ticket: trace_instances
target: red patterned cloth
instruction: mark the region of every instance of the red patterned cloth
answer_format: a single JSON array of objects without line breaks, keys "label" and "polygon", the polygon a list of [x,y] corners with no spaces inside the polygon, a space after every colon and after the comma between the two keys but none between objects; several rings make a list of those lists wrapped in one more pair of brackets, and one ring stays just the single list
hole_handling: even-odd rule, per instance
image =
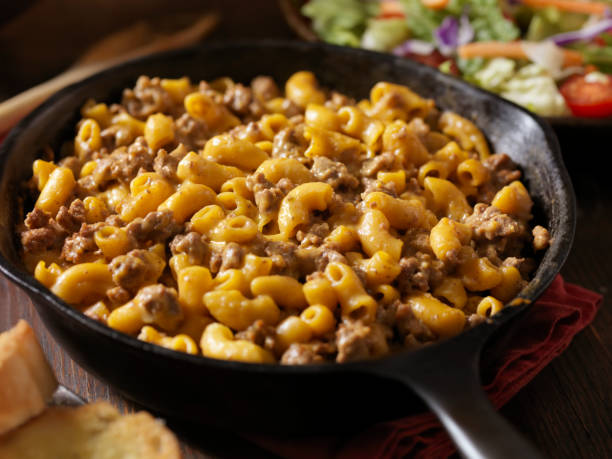
[{"label": "red patterned cloth", "polygon": [[[504,341],[506,345],[482,355],[486,363],[484,388],[494,405],[499,408],[507,402],[552,360],[567,348],[575,335],[592,322],[602,301],[601,295],[565,281],[559,274],[548,289],[520,319],[519,332]],[[435,416],[429,412],[393,421],[377,424],[364,431],[339,437],[287,438],[258,437],[249,439],[264,448],[281,456],[293,459],[310,458],[392,458],[405,457],[428,458],[446,458],[456,451],[454,445]]]}]

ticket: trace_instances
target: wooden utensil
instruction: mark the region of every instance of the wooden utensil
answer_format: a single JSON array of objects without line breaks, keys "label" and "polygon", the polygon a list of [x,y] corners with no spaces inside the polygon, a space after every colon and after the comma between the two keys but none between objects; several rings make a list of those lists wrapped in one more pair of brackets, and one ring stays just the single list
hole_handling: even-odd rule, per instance
[{"label": "wooden utensil", "polygon": [[45,100],[52,94],[68,85],[92,75],[100,71],[136,57],[177,48],[185,47],[198,41],[211,32],[219,21],[219,16],[215,13],[207,13],[194,21],[189,25],[161,35],[155,31],[158,29],[144,22],[138,23],[108,36],[94,44],[71,68],[51,79],[27,90],[11,98],[0,104],[0,134],[7,131],[15,125],[19,120]]}]

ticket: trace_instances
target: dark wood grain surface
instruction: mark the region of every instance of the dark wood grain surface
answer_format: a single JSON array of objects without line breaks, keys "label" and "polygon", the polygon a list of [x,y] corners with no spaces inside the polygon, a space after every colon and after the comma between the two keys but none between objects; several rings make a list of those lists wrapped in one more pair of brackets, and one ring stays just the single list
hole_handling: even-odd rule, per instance
[{"label": "dark wood grain surface", "polygon": [[[577,232],[574,247],[562,272],[565,279],[604,294],[604,303],[593,323],[577,336],[566,352],[556,359],[502,409],[502,413],[547,456],[553,458],[599,458],[612,457],[612,304],[608,291],[612,286],[612,183],[602,161],[606,151],[606,133],[594,136],[578,132],[563,132],[562,147],[577,193],[579,209]],[[95,39],[112,25],[125,24],[138,15],[145,3],[149,6],[148,14],[152,15],[161,8],[192,10],[203,3],[194,1],[134,0],[123,16],[113,22],[113,12],[103,8],[96,23],[76,29],[76,22],[87,23],[91,18],[67,7],[83,3],[69,0],[38,1],[33,19],[23,15],[0,31],[0,56],[5,64],[7,78],[0,82],[0,99],[41,80],[67,66],[79,50],[66,50],[62,44],[77,37],[79,46]],[[31,323],[61,383],[88,400],[108,400],[122,411],[137,409],[108,386],[87,373],[71,360],[47,332],[26,295],[0,275],[0,330],[8,329],[22,317]],[[224,19],[213,39],[259,36],[290,37],[291,33],[282,20],[274,2],[241,2],[235,0],[206,2],[220,9]],[[217,457],[267,457],[267,453],[233,433],[170,424],[179,434],[186,458]],[[59,5],[64,5],[62,22],[75,30],[63,36],[55,36],[47,18]],[[49,55],[46,49],[54,46],[62,51],[51,61],[32,64],[31,52],[45,42],[41,54]],[[44,27],[42,32],[31,34],[32,26],[40,23]],[[25,41],[14,41],[21,36],[28,37]],[[37,20],[38,15],[46,18],[44,23]],[[246,8],[249,14],[236,14]],[[8,49],[9,42],[17,46]]]}]

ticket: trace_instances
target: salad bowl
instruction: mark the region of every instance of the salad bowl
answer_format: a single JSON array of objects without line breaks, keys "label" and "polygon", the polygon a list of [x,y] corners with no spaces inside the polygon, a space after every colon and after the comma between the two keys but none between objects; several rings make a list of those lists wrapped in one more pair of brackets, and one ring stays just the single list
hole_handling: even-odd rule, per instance
[{"label": "salad bowl", "polygon": [[563,136],[590,134],[612,125],[612,67],[612,23],[606,3],[569,0],[382,0],[363,2],[356,0],[279,0],[279,5],[288,23],[298,36],[308,41],[319,41],[389,53],[412,59],[458,77],[520,105],[545,118]]}]

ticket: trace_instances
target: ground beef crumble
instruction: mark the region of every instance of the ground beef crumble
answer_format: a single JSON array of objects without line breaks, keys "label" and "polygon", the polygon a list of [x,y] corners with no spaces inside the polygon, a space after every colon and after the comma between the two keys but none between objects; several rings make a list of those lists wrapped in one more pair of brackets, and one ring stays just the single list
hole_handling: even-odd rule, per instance
[{"label": "ground beef crumble", "polygon": [[350,189],[358,187],[360,182],[354,175],[349,172],[345,164],[335,161],[323,156],[319,156],[314,159],[311,171],[318,181],[329,183],[334,189],[339,189],[346,188]]},{"label": "ground beef crumble", "polygon": [[516,165],[509,156],[503,153],[498,153],[490,156],[482,161],[483,165],[490,171],[490,180],[485,182],[479,189],[476,198],[478,202],[490,204],[494,196],[500,189],[514,181],[521,179],[521,174]]},{"label": "ground beef crumble", "polygon": [[72,263],[82,263],[88,260],[93,255],[99,251],[94,238],[95,232],[99,230],[103,225],[102,223],[97,223],[95,224],[83,224],[78,232],[71,235],[65,239],[61,253],[61,258]]},{"label": "ground beef crumble", "polygon": [[344,362],[367,359],[386,354],[389,350],[387,341],[391,335],[391,330],[387,327],[378,323],[365,324],[360,321],[345,321],[339,325],[336,334],[336,344],[338,351],[336,362]]},{"label": "ground beef crumble", "polygon": [[336,352],[336,347],[334,343],[323,342],[319,341],[314,341],[307,343],[293,343],[282,355],[280,361],[283,364],[294,365],[315,364],[319,364],[331,361],[333,356]]},{"label": "ground beef crumble", "polygon": [[274,352],[276,348],[276,328],[265,324],[264,320],[257,320],[246,329],[246,330],[236,333],[235,338],[250,341],[272,352]]},{"label": "ground beef crumble", "polygon": [[415,290],[425,292],[439,284],[442,280],[445,274],[445,268],[444,263],[425,253],[417,252],[414,256],[400,258],[399,263],[401,270],[397,280],[399,291],[403,294],[407,294]]},{"label": "ground beef crumble", "polygon": [[152,266],[148,259],[146,250],[139,249],[135,249],[126,254],[115,257],[109,265],[113,280],[117,285],[126,290],[135,293],[141,286],[151,282],[152,275],[156,272],[156,267]]},{"label": "ground beef crumble", "polygon": [[175,222],[171,211],[156,211],[148,213],[144,218],[136,218],[125,227],[129,237],[138,244],[163,242],[181,230],[180,226]]},{"label": "ground beef crumble", "polygon": [[173,255],[184,253],[188,255],[190,263],[197,265],[202,264],[208,252],[208,246],[205,237],[196,232],[193,231],[186,234],[182,234],[176,235],[170,243],[170,249]]},{"label": "ground beef crumble", "polygon": [[135,304],[139,305],[143,313],[142,318],[145,323],[154,324],[165,330],[173,330],[183,318],[183,313],[178,300],[177,291],[162,284],[155,284],[147,286],[140,289],[134,299]]},{"label": "ground beef crumble", "polygon": [[126,107],[127,111],[133,116],[140,119],[145,119],[150,115],[161,112],[164,113],[169,113],[174,105],[170,96],[160,85],[161,81],[160,78],[151,78],[144,76],[140,76],[137,81],[134,89],[126,89],[123,93],[122,105]]}]

